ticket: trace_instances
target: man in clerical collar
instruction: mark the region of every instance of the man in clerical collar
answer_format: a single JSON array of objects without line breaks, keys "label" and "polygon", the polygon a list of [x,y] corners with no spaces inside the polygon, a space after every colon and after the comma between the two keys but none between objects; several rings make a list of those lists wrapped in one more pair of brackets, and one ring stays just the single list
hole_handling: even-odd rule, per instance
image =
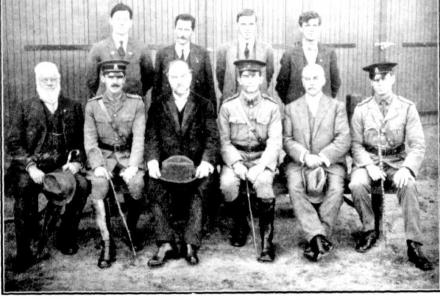
[{"label": "man in clerical collar", "polygon": [[[207,196],[212,179],[218,146],[218,132],[215,115],[215,107],[211,100],[190,92],[191,82],[194,78],[187,62],[179,59],[170,62],[167,68],[167,76],[171,89],[171,93],[165,93],[153,102],[148,114],[148,122],[145,137],[146,142],[145,157],[148,165],[149,179],[147,191],[147,197],[150,201],[155,223],[157,251],[148,261],[148,266],[152,268],[162,266],[170,258],[184,257],[189,265],[195,265],[199,263],[198,250],[201,244],[204,213],[203,209],[209,200]],[[173,224],[177,217],[183,217],[185,221],[183,228],[176,228]]]},{"label": "man in clerical collar", "polygon": [[83,135],[83,110],[80,102],[71,100],[60,94],[61,88],[60,83],[61,77],[56,65],[51,62],[40,62],[35,67],[35,76],[38,96],[18,103],[16,112],[13,116],[13,121],[7,141],[8,153],[12,159],[5,180],[5,184],[11,184],[13,197],[15,201],[14,209],[15,234],[17,243],[14,270],[20,272],[28,268],[38,260],[39,256],[31,246],[39,236],[38,197],[41,192],[45,193],[48,203],[48,212],[54,201],[54,194],[49,194],[45,189],[45,179],[48,174],[62,170],[71,174],[75,177],[76,186],[73,197],[70,202],[66,204],[60,228],[56,237],[56,246],[63,254],[72,255],[78,251],[77,238],[77,230],[81,212],[86,202],[88,186],[82,168],[84,162]]},{"label": "man in clerical collar", "polygon": [[350,147],[350,133],[344,103],[323,94],[322,89],[325,83],[325,76],[323,68],[316,63],[305,67],[302,72],[302,80],[306,94],[297,100],[286,105],[285,112],[283,140],[287,158],[286,174],[290,198],[297,218],[307,242],[304,251],[304,256],[315,263],[328,253],[334,248],[330,239],[342,202],[342,197],[344,189],[345,167],[345,155]]},{"label": "man in clerical collar", "polygon": [[144,171],[143,157],[144,153],[145,107],[141,97],[137,95],[128,94],[123,91],[123,87],[126,81],[126,71],[128,67],[128,61],[118,60],[110,60],[100,63],[101,75],[101,80],[105,86],[104,94],[90,99],[86,105],[84,129],[84,144],[90,170],[90,176],[92,184],[91,197],[95,210],[97,225],[101,233],[102,241],[102,248],[98,263],[99,268],[109,268],[116,257],[115,243],[110,235],[109,223],[104,203],[110,187],[109,180],[116,179],[129,191],[125,196],[127,207],[127,223],[137,249],[142,247],[136,229],[137,222],[143,205]]},{"label": "man in clerical collar", "polygon": [[247,185],[251,188],[255,189],[260,208],[259,215],[261,243],[261,251],[258,261],[263,262],[272,262],[275,257],[275,249],[273,243],[275,197],[272,184],[277,166],[278,157],[282,142],[282,134],[281,115],[277,102],[268,96],[261,93],[260,88],[264,79],[262,74],[265,62],[257,60],[236,60],[235,64],[237,68],[238,80],[241,89],[239,93],[225,100],[220,109],[219,116],[219,126],[221,142],[221,154],[225,165],[221,169],[220,186],[226,201],[230,203],[233,220],[230,242],[232,246],[241,247],[245,245],[249,231],[249,225],[245,217],[249,214],[247,199],[239,194],[240,184]]},{"label": "man in clerical collar", "polygon": [[374,96],[366,99],[357,105],[354,111],[351,122],[352,128],[352,151],[354,167],[351,177],[350,187],[356,209],[361,217],[363,228],[362,237],[356,242],[356,251],[363,253],[372,248],[376,242],[378,235],[374,228],[375,221],[370,194],[372,184],[379,185],[381,180],[385,186],[392,184],[397,188],[397,196],[403,209],[404,225],[407,242],[407,253],[410,261],[414,263],[417,268],[424,270],[430,270],[434,267],[424,255],[421,249],[423,237],[420,225],[420,210],[417,189],[415,179],[423,161],[425,150],[424,133],[418,112],[414,103],[394,93],[392,89],[395,82],[395,77],[393,69],[397,64],[390,62],[383,62],[370,65],[362,69],[370,74],[369,75],[371,85],[374,91]]},{"label": "man in clerical collar", "polygon": [[152,93],[152,102],[156,101],[162,94],[170,94],[172,89],[168,80],[167,74],[167,68],[171,61],[178,59],[185,61],[189,66],[191,70],[192,76],[190,91],[195,94],[212,102],[216,109],[217,103],[216,99],[212,69],[208,51],[202,47],[191,42],[194,32],[196,24],[196,20],[191,14],[179,14],[174,21],[174,34],[175,40],[174,44],[168,46],[158,51],[155,62],[156,73]]},{"label": "man in clerical collar", "polygon": [[152,85],[154,74],[154,70],[151,57],[151,53],[147,50],[146,46],[134,39],[129,35],[133,22],[133,10],[128,6],[122,3],[118,3],[111,9],[109,21],[112,31],[111,36],[93,45],[87,57],[86,72],[87,85],[91,96],[99,95],[103,93],[105,88],[104,84],[100,81],[100,73],[99,64],[104,61],[111,60],[125,60],[129,62],[126,71],[126,78],[124,86],[124,91],[132,94],[136,94],[144,97]]},{"label": "man in clerical collar", "polygon": [[312,11],[308,11],[301,14],[298,21],[302,38],[295,46],[286,50],[282,57],[280,70],[275,88],[283,103],[287,104],[298,99],[306,93],[302,84],[302,70],[308,64],[318,64],[323,67],[326,81],[322,90],[325,95],[335,98],[341,84],[335,51],[327,46],[323,45],[319,41],[321,30],[321,16],[316,12]]},{"label": "man in clerical collar", "polygon": [[244,9],[237,14],[236,22],[238,35],[238,40],[233,41],[226,43],[219,48],[217,55],[216,72],[219,90],[222,93],[220,105],[227,98],[231,97],[239,91],[239,85],[237,81],[238,75],[234,62],[239,59],[254,59],[262,61],[266,64],[262,69],[261,73],[262,77],[262,82],[260,85],[260,91],[267,93],[274,71],[273,50],[270,44],[261,41],[257,37],[257,17],[254,10],[248,9]]}]

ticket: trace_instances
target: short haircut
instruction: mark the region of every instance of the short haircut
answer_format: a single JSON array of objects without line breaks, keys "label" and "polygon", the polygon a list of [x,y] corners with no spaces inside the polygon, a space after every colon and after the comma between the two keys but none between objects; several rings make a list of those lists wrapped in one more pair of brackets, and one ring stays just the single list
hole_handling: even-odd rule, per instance
[{"label": "short haircut", "polygon": [[176,27],[178,20],[189,21],[191,21],[191,27],[193,31],[195,28],[196,19],[190,14],[179,14],[175,19],[175,24],[174,22],[175,27]]},{"label": "short haircut", "polygon": [[122,3],[117,3],[112,9],[110,13],[110,17],[114,17],[112,16],[118,11],[128,11],[129,13],[130,18],[131,20],[133,16],[133,12],[131,8],[127,5]]},{"label": "short haircut", "polygon": [[57,67],[54,63],[46,61],[44,61],[37,64],[34,69],[35,75],[37,79],[42,75],[47,72],[51,72],[58,75],[59,78],[61,76]]},{"label": "short haircut", "polygon": [[319,25],[321,25],[322,20],[320,15],[317,12],[313,11],[309,11],[302,13],[299,18],[298,22],[301,28],[304,25],[302,24],[309,22],[309,20],[314,19],[318,19],[319,21]]},{"label": "short haircut", "polygon": [[236,21],[238,23],[240,18],[243,16],[255,16],[255,21],[257,21],[257,17],[254,10],[250,9],[243,9],[242,11],[237,14]]},{"label": "short haircut", "polygon": [[316,72],[325,79],[325,72],[322,66],[318,64],[307,64],[303,69],[301,74],[303,75],[306,71],[312,71]]},{"label": "short haircut", "polygon": [[191,68],[190,68],[188,63],[187,62],[180,59],[176,59],[171,61],[170,61],[166,69],[166,73],[167,75],[168,76],[170,69],[176,65],[180,65],[179,64],[186,66],[190,74],[191,72]]}]

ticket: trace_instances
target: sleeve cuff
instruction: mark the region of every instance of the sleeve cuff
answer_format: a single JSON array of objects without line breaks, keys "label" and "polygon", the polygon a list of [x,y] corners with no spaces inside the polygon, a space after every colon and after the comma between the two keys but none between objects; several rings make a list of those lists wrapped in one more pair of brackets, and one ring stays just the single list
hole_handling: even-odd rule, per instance
[{"label": "sleeve cuff", "polygon": [[326,167],[329,167],[331,164],[330,160],[322,153],[320,153],[319,156],[323,161]]},{"label": "sleeve cuff", "polygon": [[303,150],[301,154],[300,153],[300,158],[299,160],[301,163],[302,164],[306,163],[305,162],[305,155],[309,153],[309,151],[307,150]]}]

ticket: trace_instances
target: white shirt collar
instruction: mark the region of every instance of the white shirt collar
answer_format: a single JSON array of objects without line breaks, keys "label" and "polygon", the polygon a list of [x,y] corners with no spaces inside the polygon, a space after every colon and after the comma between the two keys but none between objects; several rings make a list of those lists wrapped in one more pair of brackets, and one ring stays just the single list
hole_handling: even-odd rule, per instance
[{"label": "white shirt collar", "polygon": [[128,35],[124,36],[116,35],[117,34],[112,34],[112,38],[114,43],[117,49],[118,48],[119,48],[121,40],[123,42],[123,46],[125,51],[127,51],[128,37]]},{"label": "white shirt collar", "polygon": [[188,92],[183,95],[180,96],[176,94],[173,92],[174,101],[180,113],[182,110],[188,100],[189,95],[190,91],[188,89]]},{"label": "white shirt collar", "polygon": [[190,43],[188,43],[182,46],[181,44],[175,43],[175,50],[177,54],[177,55],[180,59],[180,57],[183,49],[184,53],[184,56],[185,60],[187,59],[190,51]]},{"label": "white shirt collar", "polygon": [[306,50],[312,49],[317,51],[318,49],[318,41],[311,41],[313,42],[308,41],[303,38],[302,43],[303,50],[304,49],[308,49]]}]

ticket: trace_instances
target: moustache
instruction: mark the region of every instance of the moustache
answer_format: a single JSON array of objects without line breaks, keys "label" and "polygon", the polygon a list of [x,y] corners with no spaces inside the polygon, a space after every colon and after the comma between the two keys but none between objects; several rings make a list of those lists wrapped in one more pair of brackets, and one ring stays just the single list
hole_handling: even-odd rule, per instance
[{"label": "moustache", "polygon": [[116,88],[120,87],[120,85],[116,84],[112,84],[111,87]]}]

